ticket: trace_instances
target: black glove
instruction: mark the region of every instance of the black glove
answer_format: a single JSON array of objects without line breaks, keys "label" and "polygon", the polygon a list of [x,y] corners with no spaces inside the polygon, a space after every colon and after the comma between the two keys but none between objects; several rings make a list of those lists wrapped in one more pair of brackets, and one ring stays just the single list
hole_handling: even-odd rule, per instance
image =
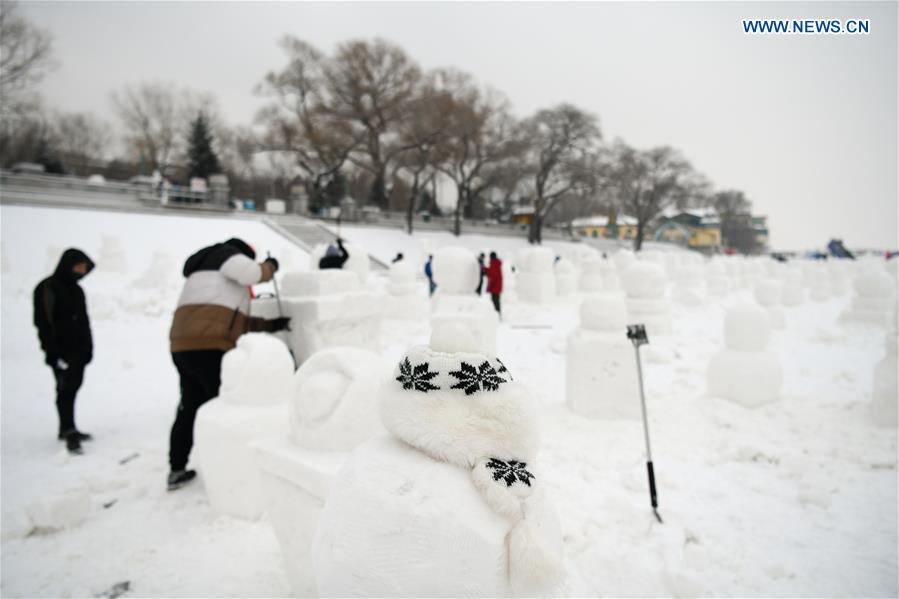
[{"label": "black glove", "polygon": [[291,319],[288,317],[279,317],[269,321],[269,332],[276,332],[284,330],[290,330],[289,324]]},{"label": "black glove", "polygon": [[279,269],[279,264],[277,260],[273,257],[267,257],[264,262],[265,263],[270,263],[276,273]]}]

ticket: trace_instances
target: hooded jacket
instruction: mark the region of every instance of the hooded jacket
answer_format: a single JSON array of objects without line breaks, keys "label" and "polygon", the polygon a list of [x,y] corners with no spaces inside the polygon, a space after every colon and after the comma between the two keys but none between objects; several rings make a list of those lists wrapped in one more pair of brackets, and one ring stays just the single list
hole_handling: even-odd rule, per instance
[{"label": "hooded jacket", "polygon": [[173,353],[185,351],[218,349],[224,351],[234,348],[238,337],[245,332],[267,330],[267,320],[260,318],[250,318],[250,295],[248,289],[251,285],[270,280],[274,273],[274,266],[268,262],[258,263],[254,261],[255,253],[249,245],[238,239],[232,239],[203,248],[188,258],[183,267],[183,274],[187,279],[178,301],[170,332],[170,348]]},{"label": "hooded jacket", "polygon": [[87,313],[85,296],[77,281],[84,276],[74,272],[72,267],[81,262],[86,263],[88,274],[94,267],[94,262],[81,250],[70,248],[63,253],[53,274],[40,282],[33,291],[34,314],[33,321],[37,328],[41,347],[45,354],[46,363],[53,366],[60,358],[70,364],[87,365],[92,359],[93,346],[89,318]]},{"label": "hooded jacket", "polygon": [[338,240],[336,247],[333,245],[328,246],[325,256],[322,257],[319,262],[319,269],[341,269],[349,258],[349,254],[343,245],[342,240]]}]

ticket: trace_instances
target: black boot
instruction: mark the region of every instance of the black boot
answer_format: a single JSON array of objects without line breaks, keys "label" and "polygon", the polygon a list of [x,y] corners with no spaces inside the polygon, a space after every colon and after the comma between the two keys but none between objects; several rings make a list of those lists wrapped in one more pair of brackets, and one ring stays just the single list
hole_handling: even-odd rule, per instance
[{"label": "black boot", "polygon": [[67,450],[68,450],[70,454],[79,455],[83,453],[79,436],[76,430],[72,429],[66,433],[65,438]]},{"label": "black boot", "polygon": [[178,470],[176,471],[171,471],[167,479],[168,491],[173,491],[185,485],[194,479],[196,475],[195,470]]},{"label": "black boot", "polygon": [[[76,430],[75,433],[79,440],[80,441],[91,441],[93,438],[91,434]],[[61,431],[58,435],[58,440],[63,441],[67,440],[67,436],[66,432]]]}]

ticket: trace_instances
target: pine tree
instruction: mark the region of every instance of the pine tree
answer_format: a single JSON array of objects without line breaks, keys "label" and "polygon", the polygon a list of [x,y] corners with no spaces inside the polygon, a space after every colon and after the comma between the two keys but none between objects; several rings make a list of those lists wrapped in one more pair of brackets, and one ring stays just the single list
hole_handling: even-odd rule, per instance
[{"label": "pine tree", "polygon": [[213,136],[201,111],[191,125],[188,154],[189,160],[189,174],[190,178],[196,177],[206,179],[211,175],[220,172],[218,159],[212,147]]}]

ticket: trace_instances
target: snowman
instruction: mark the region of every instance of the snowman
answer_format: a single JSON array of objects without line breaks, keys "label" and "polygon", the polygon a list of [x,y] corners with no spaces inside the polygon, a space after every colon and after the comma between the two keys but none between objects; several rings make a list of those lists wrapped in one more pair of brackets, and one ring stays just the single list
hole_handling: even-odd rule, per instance
[{"label": "snowman", "polygon": [[323,596],[500,596],[546,594],[558,589],[562,576],[562,544],[559,520],[543,492],[543,477],[534,462],[538,448],[538,433],[532,398],[525,387],[515,380],[500,358],[482,353],[470,332],[462,325],[450,324],[434,329],[429,346],[416,346],[407,351],[378,391],[381,419],[389,434],[379,435],[355,449],[336,477],[320,520],[313,546],[313,563],[318,591]]}]

